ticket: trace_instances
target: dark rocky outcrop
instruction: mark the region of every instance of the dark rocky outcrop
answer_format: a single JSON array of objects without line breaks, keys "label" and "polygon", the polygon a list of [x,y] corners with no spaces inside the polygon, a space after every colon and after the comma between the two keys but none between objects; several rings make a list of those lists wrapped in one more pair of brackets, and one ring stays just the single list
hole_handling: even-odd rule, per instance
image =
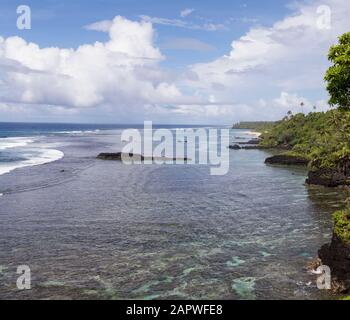
[{"label": "dark rocky outcrop", "polygon": [[350,293],[350,245],[347,244],[340,240],[335,233],[333,236],[332,242],[323,246],[319,251],[319,257],[321,260],[323,265],[326,265],[330,267],[332,276],[332,288],[334,292],[341,293]]},{"label": "dark rocky outcrop", "polygon": [[234,150],[265,150],[270,149],[272,148],[264,146],[256,145],[244,145],[234,144],[229,146],[229,149]]},{"label": "dark rocky outcrop", "polygon": [[229,149],[235,150],[239,150],[243,148],[239,145],[237,144],[233,144],[235,145],[231,145],[230,144]]},{"label": "dark rocky outcrop", "polygon": [[327,187],[336,187],[342,185],[350,185],[350,177],[345,175],[345,174],[336,170],[328,169],[320,169],[322,170],[312,171],[308,172],[308,177],[306,181],[307,184],[318,185],[326,186]]},{"label": "dark rocky outcrop", "polygon": [[307,184],[320,185],[328,187],[335,187],[343,185],[350,185],[350,160],[348,159],[344,160],[339,161],[339,163],[336,168],[322,169],[315,169],[310,171],[307,178],[306,182]]},{"label": "dark rocky outcrop", "polygon": [[308,165],[309,161],[307,159],[300,157],[289,155],[276,155],[266,159],[265,162],[266,164],[277,165],[293,165],[304,166]]},{"label": "dark rocky outcrop", "polygon": [[191,159],[185,158],[178,158],[158,157],[146,157],[142,155],[130,153],[128,154],[120,152],[116,152],[118,153],[100,153],[97,157],[97,159],[104,160],[118,161],[122,161],[122,157],[124,157],[129,160],[134,161],[140,161],[149,160],[156,161],[154,160],[174,161],[187,161]]},{"label": "dark rocky outcrop", "polygon": [[237,144],[244,145],[258,145],[260,143],[261,139],[255,138],[257,139],[253,139],[246,142],[240,142]]},{"label": "dark rocky outcrop", "polygon": [[271,149],[270,147],[258,145],[245,145],[247,146],[242,146],[241,149],[248,150],[264,150]]},{"label": "dark rocky outcrop", "polygon": [[[97,157],[97,159],[104,160],[122,161],[122,157],[123,153],[122,152],[118,152],[116,153],[100,153]],[[139,160],[144,160],[144,158],[142,155],[138,155],[130,153],[131,154],[125,154],[125,156],[131,158]]]}]

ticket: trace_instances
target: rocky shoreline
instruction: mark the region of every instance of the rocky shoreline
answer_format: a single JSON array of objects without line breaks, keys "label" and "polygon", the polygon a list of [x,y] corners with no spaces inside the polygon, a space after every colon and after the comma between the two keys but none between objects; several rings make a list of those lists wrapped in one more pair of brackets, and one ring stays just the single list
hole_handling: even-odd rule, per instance
[{"label": "rocky shoreline", "polygon": [[350,158],[345,158],[340,160],[336,168],[322,169],[314,170],[310,170],[308,176],[306,183],[314,185],[320,185],[328,187],[350,186]]},{"label": "rocky shoreline", "polygon": [[318,253],[321,264],[329,266],[331,270],[332,280],[332,291],[335,293],[346,294],[350,294],[350,245],[341,240],[334,232],[333,237],[331,243],[325,245],[320,249]]},{"label": "rocky shoreline", "polygon": [[[322,246],[318,253],[318,259],[311,264],[310,268],[314,273],[318,267],[322,265],[328,266],[331,270],[331,282],[332,292],[336,294],[350,294],[350,242],[345,241],[350,235],[350,214],[339,212],[335,214],[333,236],[331,242]],[[342,159],[336,168],[332,169],[309,170],[306,184],[311,185],[318,185],[328,187],[350,186],[350,159]],[[301,165],[306,166],[310,163],[307,159],[289,155],[279,155],[270,157],[265,160],[265,164],[280,165]],[[343,239],[337,234],[341,232],[346,233],[345,239]],[[341,220],[338,218],[341,214],[346,217]]]},{"label": "rocky shoreline", "polygon": [[[346,239],[350,239],[350,213],[343,213],[343,215],[347,215],[348,217],[339,222],[339,219],[334,218],[334,225],[333,236],[331,242],[322,246],[318,253],[318,258],[311,263],[308,268],[313,274],[317,273],[316,269],[322,265],[328,266],[331,271],[331,289],[334,294],[350,294],[350,241],[343,240],[338,234],[340,229],[346,229]],[[311,169],[317,168],[318,164],[312,162],[308,159],[286,153],[282,153],[266,158],[265,164],[270,165],[299,166],[310,166],[307,179],[305,181],[307,185],[317,185],[327,187],[331,187],[350,186],[350,158],[344,158],[340,160],[336,168],[320,169]],[[267,149],[284,152],[290,150],[287,148],[270,148],[259,145],[259,139],[246,143],[238,143],[230,146],[231,150],[252,149]],[[337,212],[335,216],[342,213]]]},{"label": "rocky shoreline", "polygon": [[[338,165],[336,168],[310,169],[308,172],[308,176],[306,180],[306,184],[311,185],[316,185],[328,187],[350,186],[350,158],[340,160]],[[266,164],[273,165],[286,165],[307,166],[311,163],[309,160],[303,157],[286,154],[280,154],[267,158],[265,161]]]},{"label": "rocky shoreline", "polygon": [[[265,150],[270,149],[272,148],[260,145],[261,139],[259,138],[255,138],[245,142],[235,142],[229,146],[229,149],[234,150]],[[237,136],[236,139],[238,139]]]},{"label": "rocky shoreline", "polygon": [[309,162],[309,160],[301,157],[293,156],[289,155],[285,155],[281,154],[283,155],[277,155],[267,158],[265,161],[266,164],[275,165],[290,165],[303,166],[307,166]]},{"label": "rocky shoreline", "polygon": [[248,145],[242,144],[244,145],[234,144],[229,146],[229,149],[234,150],[268,150],[272,148],[256,145]]}]

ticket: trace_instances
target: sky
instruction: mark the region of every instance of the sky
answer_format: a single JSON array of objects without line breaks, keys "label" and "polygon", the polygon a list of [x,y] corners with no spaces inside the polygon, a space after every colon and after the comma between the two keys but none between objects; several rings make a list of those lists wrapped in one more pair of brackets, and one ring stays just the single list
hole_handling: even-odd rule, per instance
[{"label": "sky", "polygon": [[[24,1],[2,0],[0,4],[0,121],[103,123],[140,123],[146,120],[167,124],[230,124],[240,121],[281,119],[289,110],[300,113],[302,101],[304,112],[329,109],[323,76],[329,65],[327,58],[329,47],[337,42],[337,37],[350,30],[350,0],[235,0],[198,1],[130,0],[102,0],[98,1],[70,0],[31,0]],[[30,9],[30,29],[19,29],[17,23],[22,17],[17,7],[24,4]]]}]

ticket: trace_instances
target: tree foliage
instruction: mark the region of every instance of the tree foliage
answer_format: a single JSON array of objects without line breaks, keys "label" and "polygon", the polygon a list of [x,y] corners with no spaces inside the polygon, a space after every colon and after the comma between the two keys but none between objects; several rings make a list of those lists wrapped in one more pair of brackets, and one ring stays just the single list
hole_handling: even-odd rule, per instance
[{"label": "tree foliage", "polygon": [[335,233],[338,237],[340,239],[344,242],[350,245],[350,211],[346,210],[342,211],[340,211],[336,212],[333,216],[334,224],[334,231]]},{"label": "tree foliage", "polygon": [[262,135],[262,140],[261,145],[268,147],[275,147],[285,149],[291,154],[309,159],[313,167],[322,168],[333,168],[337,166],[342,159],[350,158],[350,111],[332,110],[326,112],[316,112],[305,115],[301,113],[290,117],[286,117],[267,132]]},{"label": "tree foliage", "polygon": [[339,44],[335,45],[331,47],[329,53],[328,58],[333,64],[328,70],[326,74],[325,79],[327,83],[327,89],[330,95],[330,99],[329,101],[330,105],[339,107],[341,109],[346,110],[350,110],[350,32],[348,32],[339,37]]}]

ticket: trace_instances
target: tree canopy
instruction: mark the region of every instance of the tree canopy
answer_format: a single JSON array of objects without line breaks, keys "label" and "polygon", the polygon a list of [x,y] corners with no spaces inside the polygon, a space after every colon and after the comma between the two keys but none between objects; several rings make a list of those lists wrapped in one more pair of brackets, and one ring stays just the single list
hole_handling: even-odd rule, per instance
[{"label": "tree canopy", "polygon": [[345,110],[350,110],[350,32],[348,32],[339,37],[339,43],[331,47],[329,53],[328,58],[333,64],[328,70],[326,74],[325,79],[327,82],[327,89],[330,95],[330,99],[329,102],[331,106],[336,106],[340,109]]}]

